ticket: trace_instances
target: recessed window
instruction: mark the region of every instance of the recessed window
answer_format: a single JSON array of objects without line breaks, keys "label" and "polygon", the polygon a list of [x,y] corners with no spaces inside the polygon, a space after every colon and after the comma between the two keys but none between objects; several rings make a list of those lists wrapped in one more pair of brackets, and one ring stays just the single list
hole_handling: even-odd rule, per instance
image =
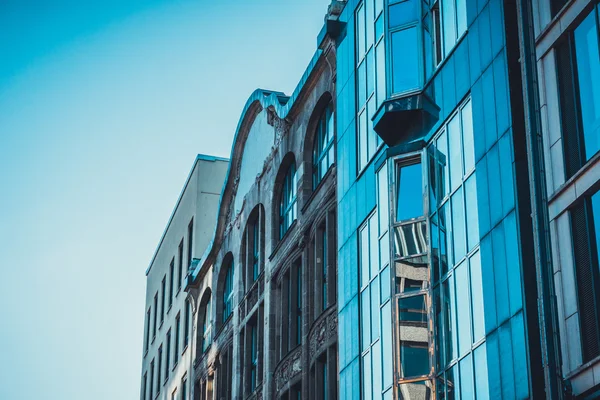
[{"label": "recessed window", "polygon": [[234,264],[232,259],[229,264],[225,266],[226,270],[223,291],[223,322],[227,320],[232,314],[233,310],[233,288]]},{"label": "recessed window", "polygon": [[422,173],[421,162],[417,163],[398,166],[396,181],[396,221],[403,221],[424,216],[422,189],[423,185],[422,178]]},{"label": "recessed window", "polygon": [[171,354],[171,329],[169,329],[166,335],[166,348],[165,369],[165,383],[168,379],[170,370]]},{"label": "recessed window", "polygon": [[190,315],[190,305],[188,300],[186,298],[185,304],[184,329],[184,347],[185,349],[188,345],[189,341],[190,325],[191,320]]},{"label": "recessed window", "polygon": [[600,80],[596,77],[600,76],[600,58],[597,16],[599,8],[597,5],[595,9],[590,13],[573,32],[568,33],[565,40],[557,46],[556,55],[561,113],[561,120],[565,162],[565,171],[568,179],[572,176],[592,157],[600,150]]},{"label": "recessed window", "polygon": [[209,348],[212,341],[211,326],[212,328],[212,314],[211,299],[211,295],[210,291],[204,295],[203,303],[202,301],[201,306],[201,311],[202,323],[200,328],[202,333],[202,338],[201,345],[202,353],[206,352]]},{"label": "recessed window", "polygon": [[334,146],[334,127],[333,106],[331,102],[321,115],[317,124],[317,130],[313,147],[313,189],[316,188],[328,170],[335,163]]},{"label": "recessed window", "polygon": [[147,309],[146,318],[146,327],[145,346],[145,351],[147,352],[149,348],[150,337],[150,333],[151,313],[151,307]]},{"label": "recessed window", "polygon": [[162,344],[161,344],[158,349],[158,354],[157,375],[157,386],[156,394],[157,396],[160,392],[161,383],[162,363],[162,355],[163,351]]},{"label": "recessed window", "polygon": [[174,257],[171,261],[169,271],[169,308],[171,308],[173,302],[174,288],[174,268],[175,260]]},{"label": "recessed window", "polygon": [[581,336],[582,356],[584,363],[589,361],[600,355],[600,240],[600,191],[586,198],[570,211],[573,242],[573,249],[576,279],[577,283],[577,294],[580,314],[579,319]]},{"label": "recessed window", "polygon": [[150,367],[150,372],[149,389],[150,399],[153,399],[154,397],[154,386],[155,366],[155,361],[154,358],[151,362]]},{"label": "recessed window", "polygon": [[256,389],[258,366],[258,327],[254,325],[250,325],[250,392],[252,392]]},{"label": "recessed window", "polygon": [[188,259],[187,257],[188,264],[188,268],[190,267],[192,262],[193,244],[193,229],[194,219],[192,216],[192,218],[188,225]]},{"label": "recessed window", "polygon": [[161,285],[161,319],[160,324],[162,327],[162,325],[164,321],[165,312],[166,286],[166,275],[165,275],[162,280]]},{"label": "recessed window", "polygon": [[157,309],[158,311],[158,292],[157,292],[154,297],[154,301],[153,305],[154,309],[153,328],[152,334],[153,340],[156,335],[157,326],[158,314]]},{"label": "recessed window", "polygon": [[295,162],[292,162],[285,175],[282,187],[280,206],[280,227],[279,231],[281,239],[285,234],[296,219],[297,215],[297,174]]},{"label": "recessed window", "polygon": [[178,363],[177,362],[179,357],[179,342],[181,326],[180,321],[180,314],[177,314],[176,318],[175,327],[174,348],[174,359],[173,361],[174,365]]},{"label": "recessed window", "polygon": [[178,247],[178,262],[179,260],[178,269],[178,293],[181,289],[182,282],[183,268],[183,259],[184,245],[183,240],[182,238]]}]

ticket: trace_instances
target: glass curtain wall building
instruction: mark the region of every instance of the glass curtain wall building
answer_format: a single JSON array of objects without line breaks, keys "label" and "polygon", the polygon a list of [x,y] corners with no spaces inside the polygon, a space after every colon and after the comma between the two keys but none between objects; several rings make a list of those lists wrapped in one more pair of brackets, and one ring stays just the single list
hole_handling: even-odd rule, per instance
[{"label": "glass curtain wall building", "polygon": [[339,19],[346,25],[337,42],[337,81],[338,209],[341,216],[338,228],[338,307],[340,332],[348,332],[339,336],[340,399],[467,399],[526,398],[544,396],[544,377],[541,358],[536,284],[524,285],[527,280],[535,281],[535,266],[531,253],[532,228],[525,137],[517,24],[518,6],[497,0],[348,0]]}]

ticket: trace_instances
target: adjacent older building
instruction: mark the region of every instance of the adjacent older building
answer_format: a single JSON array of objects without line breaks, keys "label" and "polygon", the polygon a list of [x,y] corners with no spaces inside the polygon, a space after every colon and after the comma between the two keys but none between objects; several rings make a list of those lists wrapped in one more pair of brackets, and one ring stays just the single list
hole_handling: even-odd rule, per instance
[{"label": "adjacent older building", "polygon": [[335,118],[335,45],[324,32],[318,49],[293,94],[289,96],[276,92],[257,90],[250,97],[243,111],[235,134],[230,163],[220,201],[216,228],[207,251],[190,271],[186,290],[191,294],[193,311],[193,371],[193,399],[337,399],[337,228]]},{"label": "adjacent older building", "polygon": [[144,332],[141,388],[141,399],[159,399],[164,400],[187,399],[192,389],[192,376],[193,347],[191,334],[192,318],[188,295],[184,290],[188,268],[205,250],[213,233],[216,222],[215,217],[218,207],[220,195],[228,165],[228,160],[211,156],[198,155],[196,159],[150,264],[146,272],[145,328]]}]

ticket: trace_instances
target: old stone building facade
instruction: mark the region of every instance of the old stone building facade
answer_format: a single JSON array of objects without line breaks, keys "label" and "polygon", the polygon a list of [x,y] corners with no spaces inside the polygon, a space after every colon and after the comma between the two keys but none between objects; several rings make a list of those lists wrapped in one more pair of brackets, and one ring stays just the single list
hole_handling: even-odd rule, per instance
[{"label": "old stone building facade", "polygon": [[258,90],[253,93],[243,110],[233,144],[230,164],[221,198],[216,229],[211,244],[189,271],[187,286],[193,314],[193,399],[328,399],[337,397],[337,283],[335,128],[335,47],[328,35],[322,35],[320,46],[292,96],[288,97],[281,93]]}]

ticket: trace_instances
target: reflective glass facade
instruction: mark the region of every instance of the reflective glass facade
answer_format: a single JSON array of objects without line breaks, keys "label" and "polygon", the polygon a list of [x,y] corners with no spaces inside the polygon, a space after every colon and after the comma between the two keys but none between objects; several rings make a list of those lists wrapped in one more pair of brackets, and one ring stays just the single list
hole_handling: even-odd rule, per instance
[{"label": "reflective glass facade", "polygon": [[[514,117],[511,112],[509,56],[505,10],[501,0],[379,1],[348,1],[340,19],[347,24],[338,44],[337,77],[338,210],[341,216],[338,226],[338,288],[339,338],[340,399],[455,399],[527,398],[531,396],[530,352],[525,308],[524,269],[515,155]],[[392,125],[397,144],[389,145],[373,125],[371,115],[386,113],[388,105],[415,93],[428,97],[438,109],[435,124],[423,124],[407,111],[406,124]],[[375,96],[376,113],[369,114],[370,96]],[[369,54],[375,48],[375,66],[369,69]],[[379,44],[385,53],[376,54]]]}]

